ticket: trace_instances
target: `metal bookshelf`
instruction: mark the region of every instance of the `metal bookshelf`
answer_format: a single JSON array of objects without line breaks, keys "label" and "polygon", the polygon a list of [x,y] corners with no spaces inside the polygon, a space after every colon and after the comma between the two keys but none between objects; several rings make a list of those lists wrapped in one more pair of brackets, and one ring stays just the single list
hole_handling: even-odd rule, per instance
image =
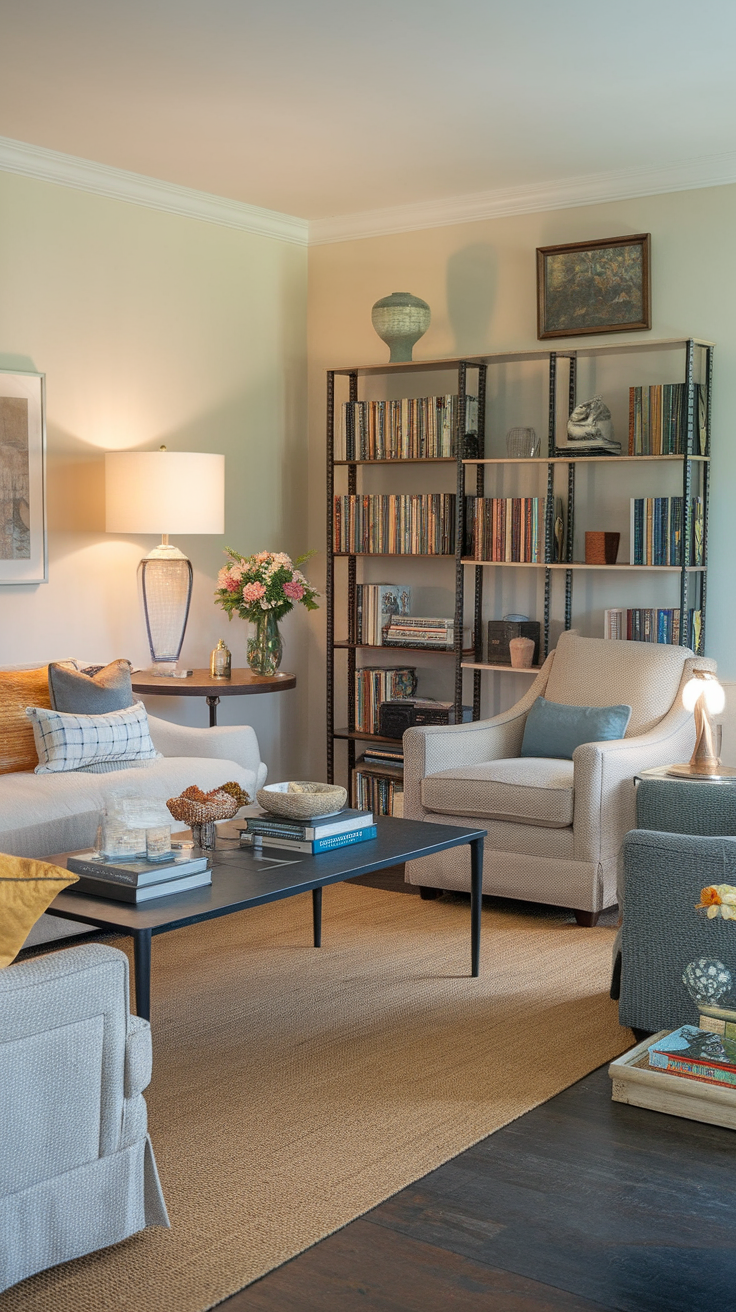
[{"label": "metal bookshelf", "polygon": [[[480,717],[482,677],[486,672],[536,675],[540,666],[526,671],[483,661],[482,620],[484,573],[491,568],[544,570],[544,616],[542,630],[542,660],[549,649],[553,578],[564,572],[564,628],[571,627],[574,578],[581,571],[622,571],[679,574],[680,644],[690,646],[689,613],[691,607],[701,610],[700,654],[704,648],[705,636],[713,360],[713,343],[701,339],[683,338],[553,350],[508,352],[485,356],[334,369],[327,372],[327,569],[326,590],[327,778],[332,783],[335,775],[335,743],[346,742],[348,780],[351,786],[358,743],[397,743],[390,739],[355,729],[354,691],[358,653],[417,652],[417,648],[379,647],[356,642],[356,591],[361,560],[373,556],[401,560],[401,554],[334,551],[334,504],[336,470],[344,469],[340,491],[353,496],[364,490],[365,469],[395,465],[455,465],[454,648],[451,652],[421,649],[422,656],[440,657],[446,668],[452,663],[452,698],[457,719],[462,717],[464,673],[472,679],[473,717]],[[590,357],[679,349],[684,350],[686,395],[686,452],[681,455],[602,455],[572,456],[557,447],[557,427],[566,384],[566,414],[576,406],[578,361]],[[591,565],[573,558],[575,522],[576,469],[578,465],[636,462],[682,465],[683,527],[683,562],[690,559],[693,535],[692,495],[703,497],[703,565],[694,566]],[[456,457],[369,459],[335,459],[336,380],[347,382],[345,401],[358,401],[362,378],[423,373],[453,372],[457,379]],[[544,559],[541,563],[479,561],[465,556],[465,497],[485,495],[486,474],[503,465],[546,466],[546,513],[544,527]],[[485,427],[487,368],[493,364],[539,361],[548,367],[548,412],[547,455],[525,459],[485,456]],[[554,561],[555,472],[558,465],[568,465],[564,498],[566,526],[562,560]],[[477,454],[465,456],[466,406],[470,374],[477,386],[478,408]],[[345,651],[346,727],[336,727],[336,660]],[[706,450],[696,450],[696,371],[706,394]],[[347,606],[341,633],[336,636],[335,591],[337,569],[346,571]],[[462,650],[466,598],[472,601],[473,650]],[[424,562],[453,561],[452,556],[427,553],[421,557]],[[467,569],[473,569],[472,582],[465,577]],[[696,353],[704,353],[696,369]]]}]

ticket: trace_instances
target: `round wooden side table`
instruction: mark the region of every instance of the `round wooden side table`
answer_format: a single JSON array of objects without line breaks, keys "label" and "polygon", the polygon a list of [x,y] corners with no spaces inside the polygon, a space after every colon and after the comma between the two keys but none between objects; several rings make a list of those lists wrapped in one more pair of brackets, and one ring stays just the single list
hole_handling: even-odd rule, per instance
[{"label": "round wooden side table", "polygon": [[194,696],[205,697],[209,708],[209,727],[217,725],[217,706],[222,696],[239,696],[284,691],[296,687],[296,675],[278,672],[271,676],[257,674],[247,668],[232,670],[230,679],[214,678],[207,669],[196,669],[186,678],[150,675],[147,671],[132,675],[132,690],[138,694],[181,696],[190,697]]}]

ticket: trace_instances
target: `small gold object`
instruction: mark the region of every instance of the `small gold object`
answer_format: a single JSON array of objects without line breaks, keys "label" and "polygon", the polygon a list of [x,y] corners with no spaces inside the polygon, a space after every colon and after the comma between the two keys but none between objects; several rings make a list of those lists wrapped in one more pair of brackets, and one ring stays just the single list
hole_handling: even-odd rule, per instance
[{"label": "small gold object", "polygon": [[211,676],[215,678],[230,679],[231,675],[231,653],[221,638],[216,647],[211,653],[210,668]]}]

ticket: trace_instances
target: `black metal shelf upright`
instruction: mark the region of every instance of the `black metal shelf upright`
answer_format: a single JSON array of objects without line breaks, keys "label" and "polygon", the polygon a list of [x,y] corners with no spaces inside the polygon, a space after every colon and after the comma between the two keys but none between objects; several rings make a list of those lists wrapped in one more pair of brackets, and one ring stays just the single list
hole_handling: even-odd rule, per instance
[{"label": "black metal shelf upright", "polygon": [[[463,549],[465,541],[465,448],[468,370],[477,372],[478,421],[477,452],[482,457],[484,449],[486,386],[486,362],[478,359],[456,359],[428,362],[409,362],[405,364],[331,370],[327,372],[327,562],[325,595],[327,618],[326,688],[327,698],[327,779],[333,783],[335,771],[335,742],[342,739],[347,743],[347,776],[351,783],[355,764],[356,742],[374,742],[377,736],[356,731],[354,694],[357,651],[368,644],[357,644],[356,612],[358,560],[367,556],[386,558],[384,553],[341,553],[334,550],[335,467],[345,465],[347,472],[347,496],[358,494],[358,472],[371,466],[385,468],[402,463],[421,464],[450,464],[446,458],[429,458],[407,461],[388,459],[370,461],[358,459],[335,460],[336,377],[345,377],[348,382],[348,402],[358,401],[359,379],[367,376],[446,371],[456,371],[458,402],[455,435],[455,503],[453,699],[456,719],[462,719],[463,697],[463,627],[465,604]],[[346,560],[347,576],[347,642],[335,638],[335,591],[336,559]],[[347,729],[335,729],[335,652],[346,650]],[[480,640],[483,578],[481,568],[475,571],[473,606],[474,647],[477,652]],[[473,705],[475,718],[480,715],[481,671],[473,671]],[[420,557],[425,561],[450,560],[454,557],[426,553]],[[483,490],[483,467],[478,465],[475,485]],[[421,649],[421,655],[446,656],[446,652]],[[402,648],[370,647],[376,653]]]}]

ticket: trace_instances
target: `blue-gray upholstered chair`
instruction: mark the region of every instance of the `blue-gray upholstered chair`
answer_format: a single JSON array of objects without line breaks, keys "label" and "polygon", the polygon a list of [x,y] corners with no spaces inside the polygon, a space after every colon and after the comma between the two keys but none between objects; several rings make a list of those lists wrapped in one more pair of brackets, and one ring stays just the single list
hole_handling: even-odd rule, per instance
[{"label": "blue-gray upholstered chair", "polygon": [[614,967],[613,997],[619,993],[620,1024],[651,1032],[697,1021],[698,1011],[682,983],[683,969],[693,960],[705,956],[723,961],[736,979],[736,922],[708,918],[694,909],[703,886],[720,883],[736,884],[736,786],[703,782],[643,780],[637,789],[637,827],[624,838],[621,852],[619,900],[622,912],[622,924]]},{"label": "blue-gray upholstered chair", "polygon": [[118,1242],[149,1225],[169,1225],[147,1129],[147,1111],[143,1094],[151,1075],[151,1038],[149,1024],[129,1012],[128,961],[123,952],[105,945],[84,944],[10,965],[0,975],[0,1291],[46,1268]]}]

